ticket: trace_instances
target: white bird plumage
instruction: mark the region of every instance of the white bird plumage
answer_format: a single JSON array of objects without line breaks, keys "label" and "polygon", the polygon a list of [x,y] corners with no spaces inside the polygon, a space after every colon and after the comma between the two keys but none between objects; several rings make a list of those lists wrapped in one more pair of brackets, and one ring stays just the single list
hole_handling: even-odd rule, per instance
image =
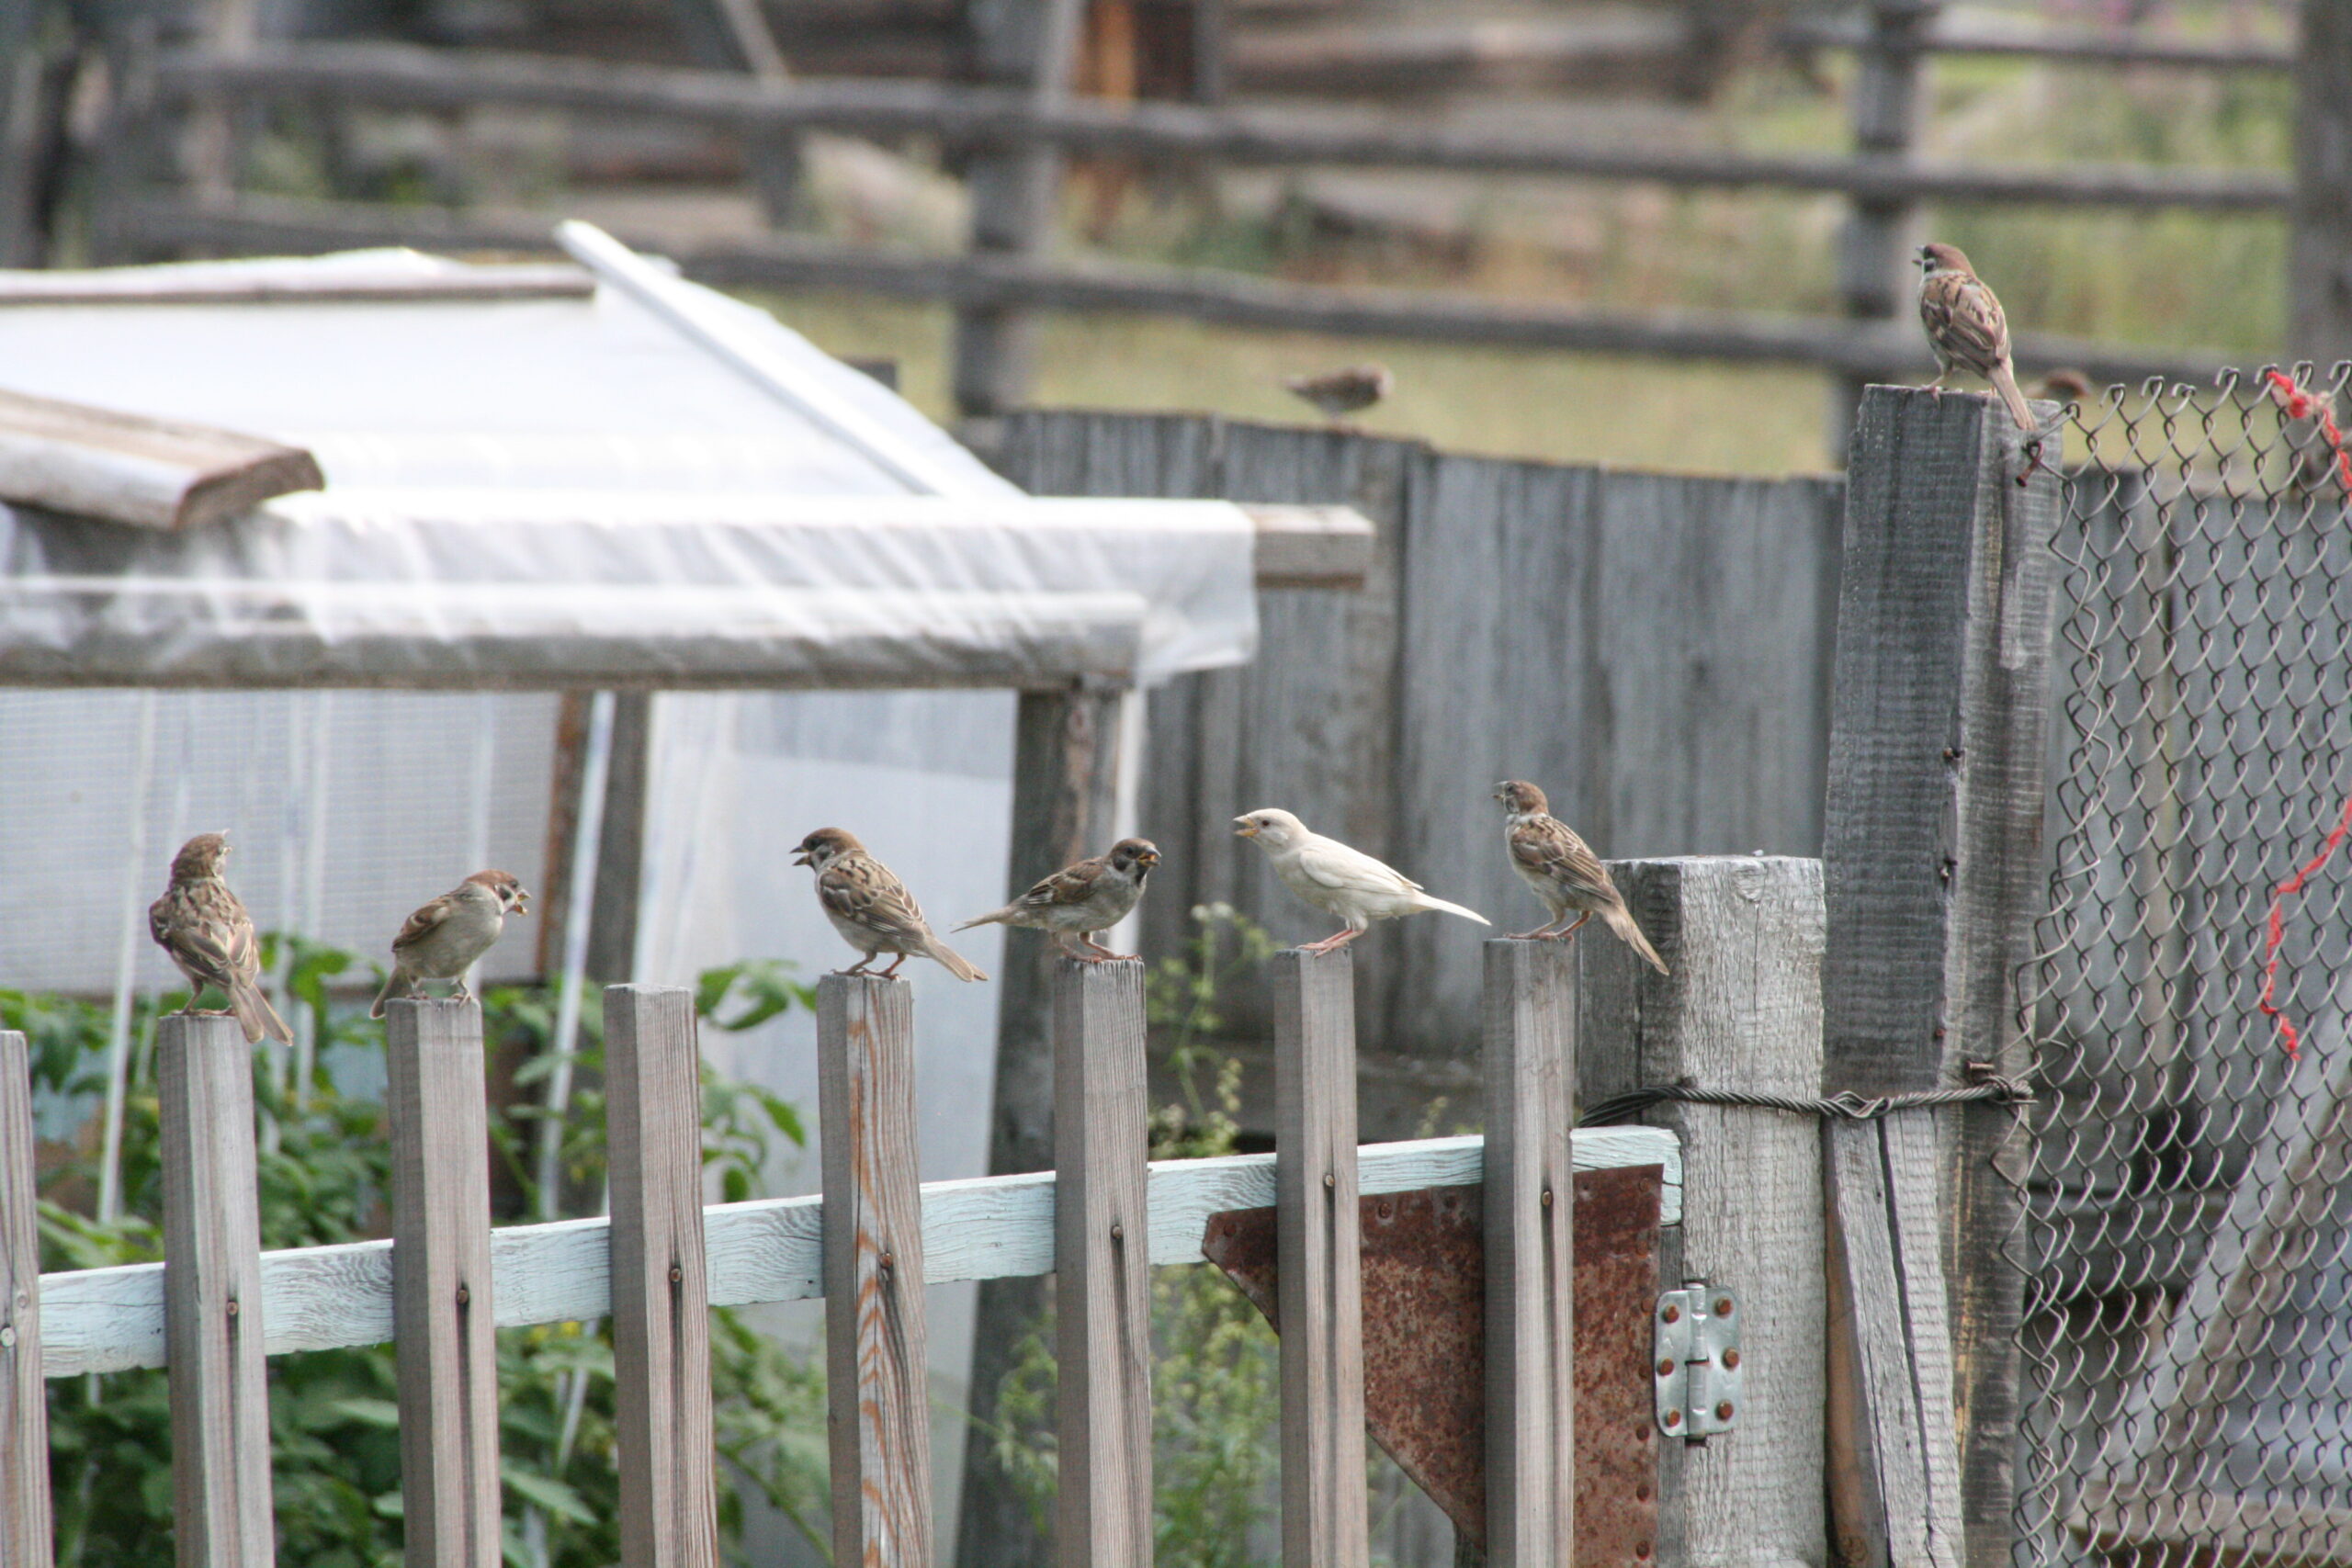
[{"label": "white bird plumage", "polygon": [[1356,939],[1375,921],[1426,911],[1447,912],[1487,926],[1486,918],[1465,908],[1428,895],[1421,886],[1390,866],[1342,842],[1313,833],[1295,815],[1279,808],[1261,808],[1235,818],[1237,834],[1253,840],[1267,855],[1278,878],[1302,900],[1347,922],[1344,930],[1320,942],[1306,944],[1305,951],[1326,953]]}]

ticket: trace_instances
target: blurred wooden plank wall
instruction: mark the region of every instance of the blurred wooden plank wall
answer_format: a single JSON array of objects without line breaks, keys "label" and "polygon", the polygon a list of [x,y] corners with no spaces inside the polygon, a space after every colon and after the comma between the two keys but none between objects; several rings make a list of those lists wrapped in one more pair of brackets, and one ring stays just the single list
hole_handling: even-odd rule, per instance
[{"label": "blurred wooden plank wall", "polygon": [[[1532,777],[1603,856],[1820,852],[1843,487],[1837,479],[1715,479],[1442,455],[1413,442],[1188,417],[1031,411],[1010,418],[998,464],[1036,493],[1199,497],[1353,504],[1383,530],[1367,587],[1361,593],[1261,592],[1261,652],[1250,667],[1182,679],[1151,694],[1141,825],[1169,857],[1145,908],[1147,950],[1174,952],[1196,903],[1226,899],[1288,942],[1329,934],[1230,833],[1233,815],[1279,804],[1512,931],[1540,913],[1504,860],[1494,782]],[[1479,1036],[1480,952],[1461,923],[1435,916],[1374,931],[1375,958],[1355,966],[1365,1048],[1427,1057],[1473,1057]],[[1269,996],[1256,988],[1219,1003],[1233,1032],[1263,1040],[1272,1032]]]}]

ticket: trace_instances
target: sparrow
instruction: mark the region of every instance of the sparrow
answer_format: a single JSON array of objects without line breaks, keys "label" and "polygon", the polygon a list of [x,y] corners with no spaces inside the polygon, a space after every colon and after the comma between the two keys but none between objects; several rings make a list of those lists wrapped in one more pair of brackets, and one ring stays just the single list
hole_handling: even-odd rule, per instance
[{"label": "sparrow", "polygon": [[2098,389],[2085,372],[2070,367],[2057,367],[2045,373],[2035,389],[2034,397],[2087,408],[2094,402]]},{"label": "sparrow", "polygon": [[1922,321],[1941,369],[1930,388],[1940,391],[1942,382],[1956,367],[1981,375],[1994,386],[2021,433],[2031,434],[2038,431],[2030,408],[2015,378],[2009,334],[2003,310],[1994,293],[1974,274],[1963,252],[1949,244],[1932,243],[1920,247],[1915,263],[1923,269],[1918,304]]},{"label": "sparrow", "polygon": [[1286,389],[1317,408],[1326,418],[1337,422],[1346,415],[1372,407],[1389,394],[1395,382],[1389,370],[1382,365],[1369,363],[1344,367],[1317,375],[1287,378],[1283,381]]},{"label": "sparrow", "polygon": [[[1131,913],[1143,893],[1146,877],[1161,858],[1155,845],[1138,838],[1120,840],[1105,855],[1081,860],[1041,880],[1009,905],[961,923],[955,931],[992,923],[1051,931],[1056,946],[1081,963],[1095,963],[1135,956],[1116,953],[1092,940],[1093,933],[1109,930]],[[1066,939],[1075,936],[1079,945],[1072,947]]]},{"label": "sparrow", "polygon": [[454,890],[436,897],[413,912],[391,942],[394,965],[370,1010],[370,1018],[381,1019],[396,987],[401,997],[422,996],[422,981],[456,980],[455,1000],[472,1000],[462,976],[500,938],[507,912],[527,914],[530,894],[513,874],[497,869],[472,874]]},{"label": "sparrow", "polygon": [[254,927],[244,906],[220,877],[228,849],[226,833],[200,833],[182,846],[173,861],[169,888],[149,908],[151,934],[188,980],[192,992],[182,1014],[197,1013],[196,1002],[208,987],[225,994],[250,1045],[267,1037],[290,1043],[291,1032],[259,987],[259,953]]},{"label": "sparrow", "polygon": [[1444,911],[1486,925],[1492,923],[1468,908],[1430,897],[1419,885],[1385,864],[1340,841],[1314,834],[1291,812],[1276,808],[1261,808],[1235,818],[1237,835],[1252,840],[1266,853],[1277,876],[1292,892],[1309,904],[1345,920],[1345,930],[1319,942],[1306,944],[1303,951],[1319,953],[1332,952],[1359,937],[1374,921],[1428,910]]},{"label": "sparrow", "polygon": [[[1515,936],[1514,940],[1569,940],[1596,912],[1626,944],[1661,974],[1671,973],[1641,931],[1600,861],[1576,832],[1549,814],[1545,793],[1531,783],[1503,780],[1497,787],[1493,797],[1503,804],[1506,815],[1506,844],[1511,865],[1554,917],[1544,925]],[[1574,922],[1560,929],[1571,911],[1577,915]]]},{"label": "sparrow", "polygon": [[820,901],[829,919],[843,939],[865,956],[842,974],[864,974],[874,958],[886,952],[898,955],[880,976],[893,976],[908,955],[920,954],[933,959],[963,981],[981,981],[989,977],[937,938],[930,930],[919,907],[897,876],[867,852],[857,837],[840,828],[822,828],[808,834],[797,847],[793,862],[814,868]]}]

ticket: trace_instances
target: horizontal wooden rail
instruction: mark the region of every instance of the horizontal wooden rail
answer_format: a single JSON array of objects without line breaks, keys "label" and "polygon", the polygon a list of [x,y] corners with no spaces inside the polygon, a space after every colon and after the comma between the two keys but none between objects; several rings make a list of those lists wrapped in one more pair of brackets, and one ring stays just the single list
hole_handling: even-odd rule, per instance
[{"label": "horizontal wooden rail", "polygon": [[[391,1242],[371,1242],[263,1253],[261,1271],[266,1354],[387,1343],[393,1337]],[[930,1283],[1041,1274],[1054,1269],[1056,1177],[1042,1172],[923,1184],[924,1275]],[[43,1373],[51,1378],[164,1365],[163,1264],[141,1264],[42,1276]],[[821,1293],[821,1198],[810,1196],[710,1206],[705,1210],[710,1305],[817,1299]],[[588,1320],[610,1312],[608,1220],[601,1217],[492,1230],[492,1255],[497,1327]],[[1151,1264],[1197,1264],[1207,1216],[1225,1210],[1272,1207],[1276,1200],[1273,1154],[1152,1163],[1148,1190]],[[1366,1194],[1481,1183],[1484,1139],[1474,1135],[1364,1146],[1360,1155],[1360,1190]],[[1662,1223],[1679,1224],[1682,1205],[1680,1146],[1672,1134],[1653,1127],[1578,1129],[1572,1148],[1577,1170],[1663,1165]]]},{"label": "horizontal wooden rail", "polygon": [[[1629,311],[1441,293],[1307,285],[1201,269],[1091,265],[999,254],[981,257],[930,257],[775,234],[758,241],[706,246],[677,256],[688,276],[723,286],[838,289],[955,303],[1162,314],[1235,326],[1526,348],[1809,365],[1864,377],[1894,378],[1931,374],[1929,352],[1916,325],[1707,310]],[[118,236],[142,245],[299,254],[387,243],[459,249],[548,249],[544,218],[245,197],[227,205],[157,199],[128,204],[113,218]],[[2097,381],[2138,382],[2153,376],[2206,385],[2233,360],[2213,351],[2146,349],[2032,333],[2016,336],[2017,360],[2028,369],[2069,365]]]},{"label": "horizontal wooden rail", "polygon": [[2292,184],[2283,172],[2115,165],[1981,167],[1873,157],[1782,155],[1611,146],[1532,133],[1402,125],[1379,116],[1295,108],[1222,108],[1069,98],[1045,101],[1023,93],[910,81],[764,81],[743,75],[383,44],[285,44],[232,56],[188,51],[164,59],[158,86],[171,97],[305,96],[422,108],[453,108],[493,103],[663,118],[764,133],[824,130],[876,136],[928,136],[958,145],[1044,143],[1065,152],[1245,165],[1318,164],[1652,182],[1687,187],[1774,187],[1882,199],[1952,200],[2284,213]]},{"label": "horizontal wooden rail", "polygon": [[[1907,52],[2028,58],[2061,63],[2169,67],[2181,69],[2286,71],[2293,64],[2293,51],[2288,44],[2136,37],[2129,34],[1961,23],[1945,17],[1907,48]],[[1906,52],[1904,39],[1874,39],[1867,23],[1859,17],[1818,17],[1790,22],[1778,35],[1785,44],[1801,48],[1858,48],[1869,41],[1875,49]]]}]

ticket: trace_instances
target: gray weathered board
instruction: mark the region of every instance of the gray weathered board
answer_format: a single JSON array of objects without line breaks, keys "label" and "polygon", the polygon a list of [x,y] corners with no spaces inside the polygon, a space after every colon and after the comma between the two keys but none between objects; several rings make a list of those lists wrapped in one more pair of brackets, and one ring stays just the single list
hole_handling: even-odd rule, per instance
[{"label": "gray weathered board", "polygon": [[[999,467],[1037,494],[1154,495],[1352,505],[1379,525],[1374,563],[1361,592],[1261,592],[1260,658],[1247,668],[1183,678],[1151,692],[1141,825],[1168,855],[1144,909],[1146,951],[1174,951],[1194,904],[1226,899],[1288,942],[1329,934],[1231,834],[1229,818],[1257,806],[1281,805],[1509,929],[1541,913],[1506,865],[1492,784],[1504,776],[1532,778],[1603,855],[1724,852],[1819,853],[1843,489],[1834,478],[1728,480],[1441,456],[1420,445],[1320,430],[1261,427],[1200,417],[1028,412],[1008,421]],[[1480,1037],[1481,948],[1465,923],[1430,916],[1373,932],[1357,968],[1363,1048],[1470,1058]],[[1272,1019],[1262,985],[1219,1000],[1236,1032],[1263,1037]]]}]

